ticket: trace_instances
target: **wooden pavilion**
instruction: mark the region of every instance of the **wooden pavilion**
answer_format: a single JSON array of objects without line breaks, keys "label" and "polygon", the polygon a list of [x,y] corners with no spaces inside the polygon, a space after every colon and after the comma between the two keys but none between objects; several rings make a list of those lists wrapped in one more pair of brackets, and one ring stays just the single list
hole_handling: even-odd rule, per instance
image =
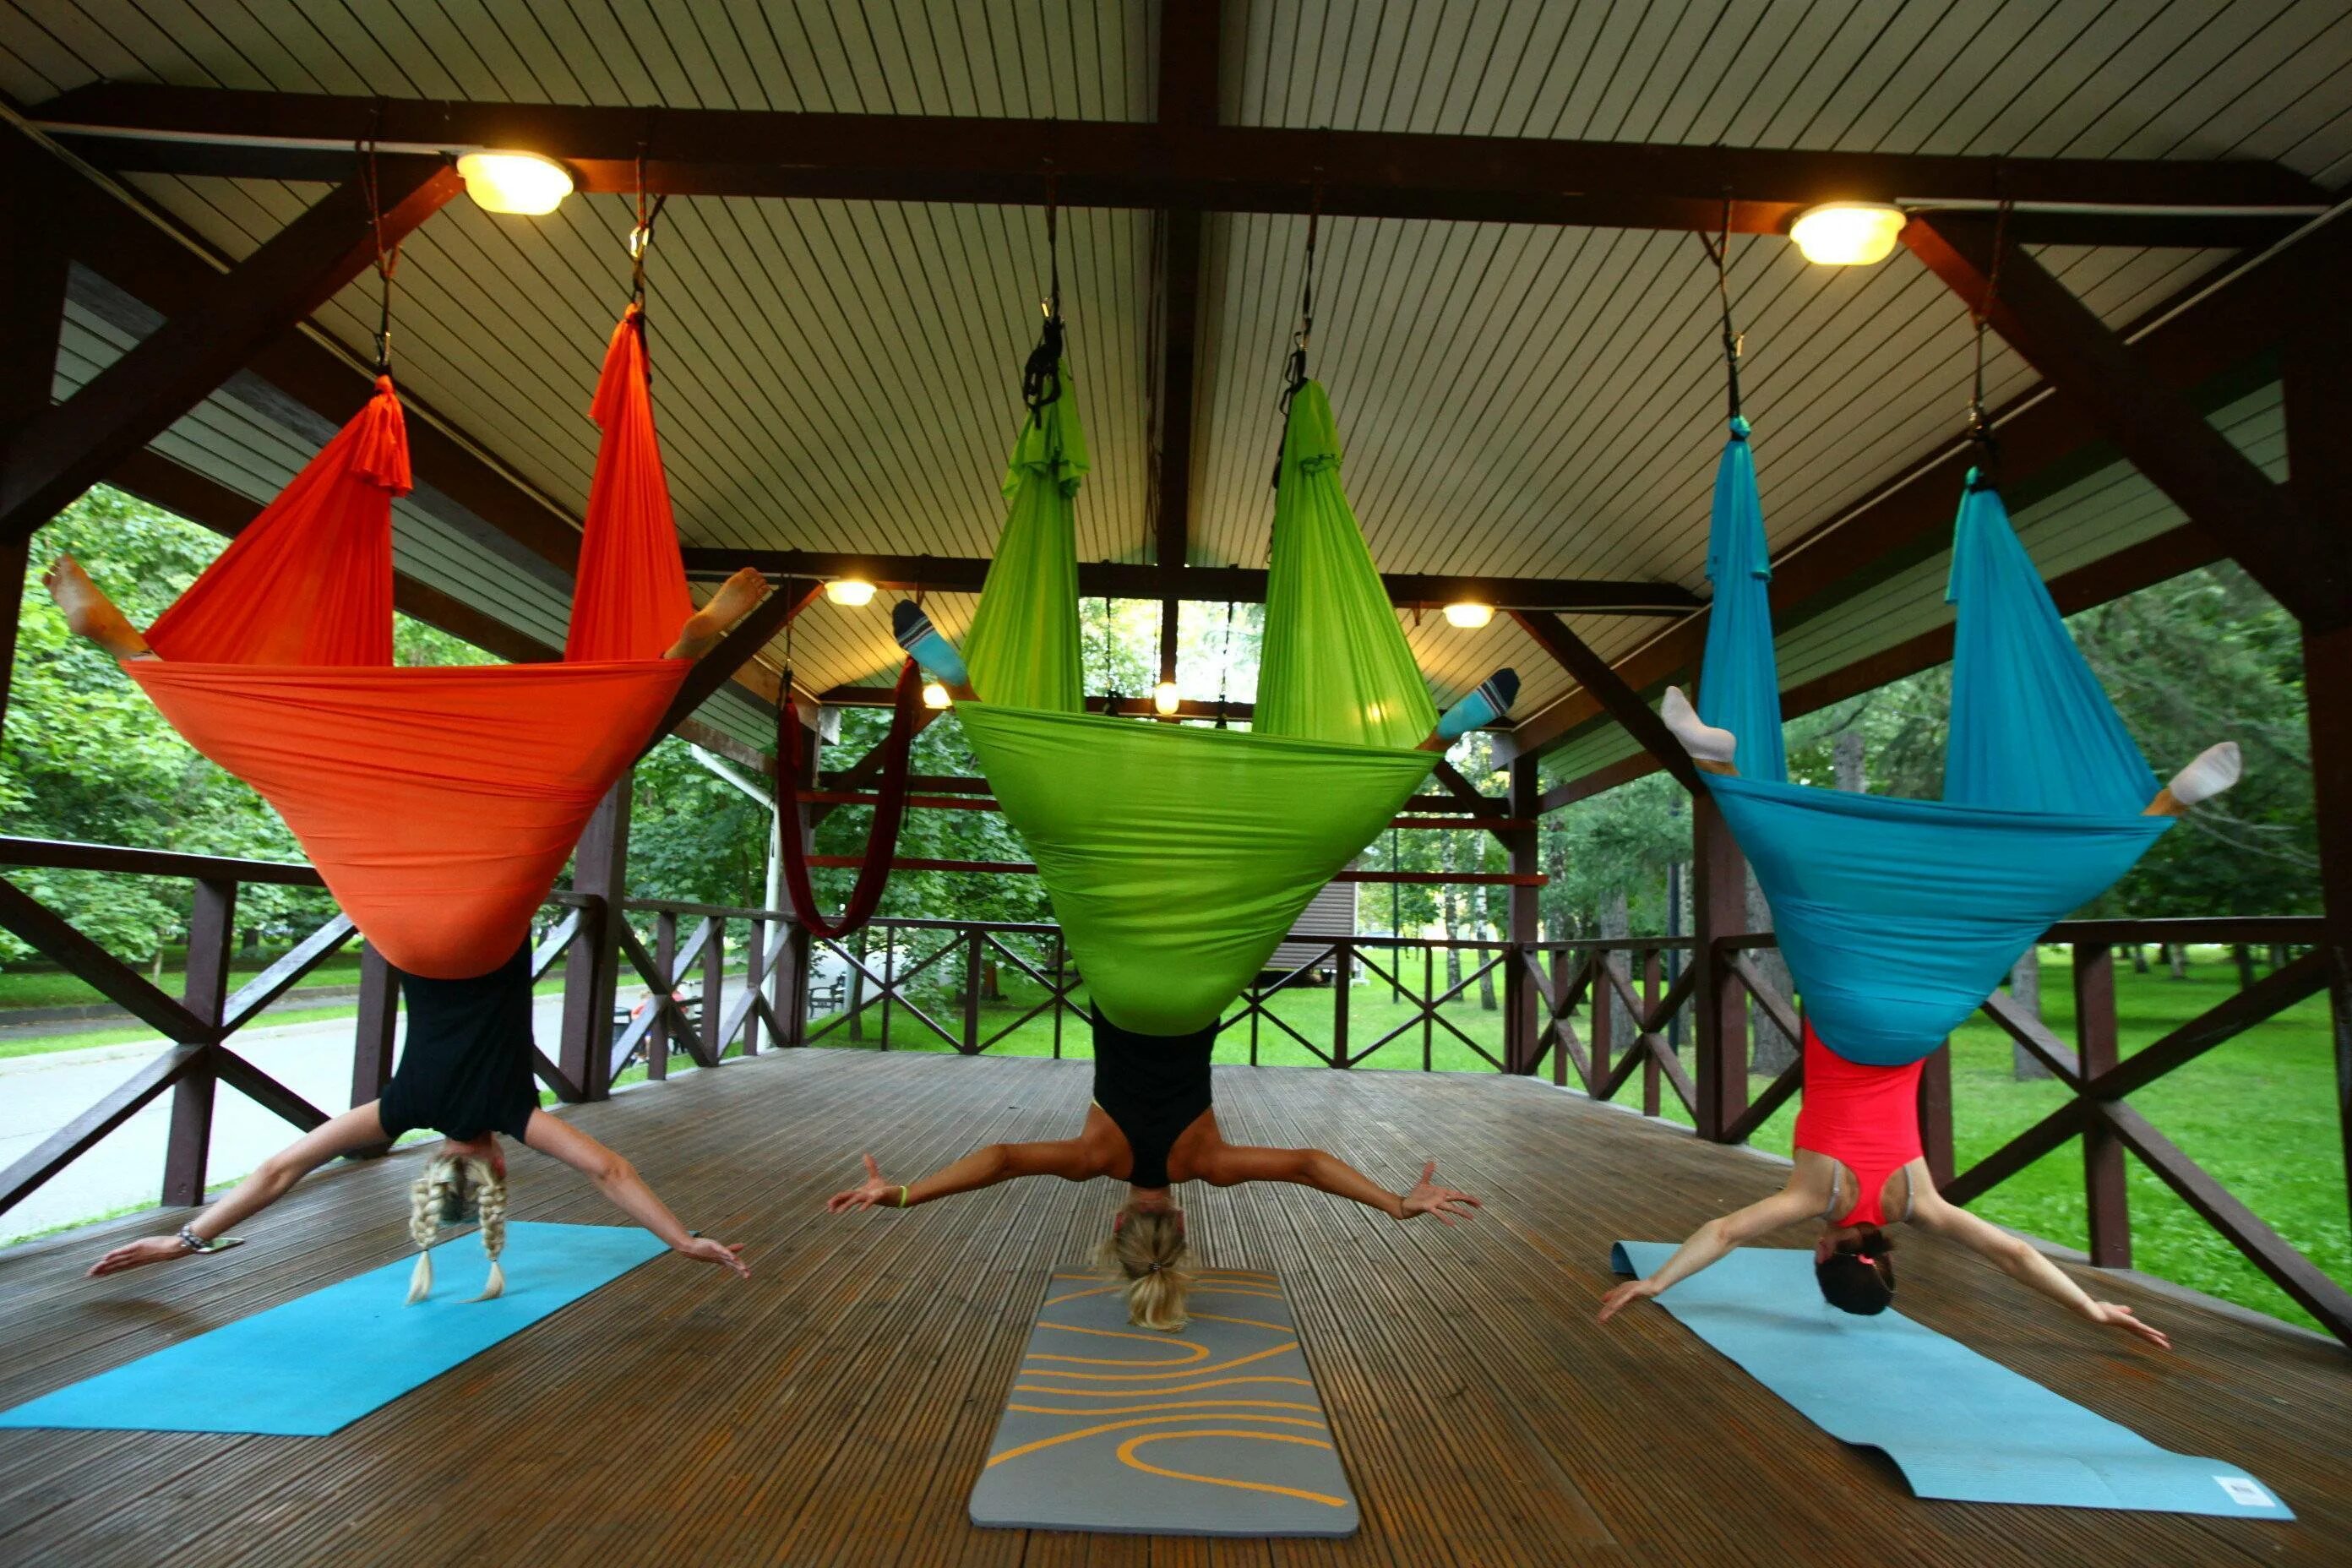
[{"label": "wooden pavilion", "polygon": [[[2147,1517],[1906,1509],[1895,1483],[1761,1395],[1727,1408],[1689,1391],[1710,1374],[1669,1324],[1621,1344],[1589,1331],[1590,1253],[1763,1189],[1741,1141],[1799,1087],[1795,1068],[1750,1101],[1748,1009],[1794,1025],[1749,958],[1744,867],[1688,763],[1652,716],[1656,692],[1694,673],[1706,626],[1706,508],[1722,432],[1716,269],[1696,236],[1725,239],[1757,433],[1787,712],[1797,715],[1950,656],[1938,587],[1964,453],[1972,311],[1998,335],[1988,369],[2020,535],[2071,612],[2227,557],[2303,626],[2326,912],[2307,918],[2074,922],[2077,1039],[1993,997],[1986,1009],[2072,1090],[2066,1103],[1965,1172],[1953,1170],[1948,1075],[1931,1068],[1922,1108],[1934,1163],[1957,1197],[2079,1142],[2092,1264],[2134,1300],[2125,1156],[2136,1157],[2342,1340],[2352,1298],[2132,1109],[2127,1096],[2284,1007],[2331,998],[2347,1146],[2352,1146],[2352,19],[2326,0],[1989,0],[1952,7],[1146,0],[1096,5],[12,0],[0,5],[0,559],[20,578],[50,518],[90,485],[109,484],[232,535],[362,404],[380,328],[379,244],[399,246],[391,317],[418,481],[396,511],[397,605],[494,656],[554,657],[595,452],[583,410],[642,201],[667,200],[649,258],[663,441],[690,574],[755,564],[784,587],[690,679],[666,728],[772,773],[772,710],[787,678],[805,712],[885,699],[898,656],[879,606],[848,607],[818,591],[836,580],[920,592],[944,630],[961,631],[1003,516],[997,489],[1056,212],[1070,360],[1096,461],[1078,504],[1082,591],[1161,606],[1161,679],[1188,616],[1263,597],[1277,370],[1297,327],[1302,264],[1318,235],[1315,373],[1331,387],[1372,552],[1442,702],[1508,662],[1525,676],[1502,797],[1447,770],[1406,823],[1475,824],[1507,847],[1508,940],[1478,954],[1505,978],[1507,1027],[1493,1081],[1234,1069],[1232,1102],[1270,1128],[1348,1115],[1443,1126],[1474,1184],[1531,1194],[1480,1232],[1377,1244],[1398,1261],[1368,1341],[1363,1285],[1330,1260],[1366,1243],[1343,1215],[1220,1197],[1212,1212],[1298,1282],[1366,1499],[1364,1535],[1315,1552],[1218,1546],[1215,1557],[1399,1562],[2327,1560],[2352,1518],[2341,1352],[2168,1298],[2202,1345],[2160,1382],[2014,1319],[2016,1292],[1923,1248],[1934,1321],[2164,1443],[2216,1445],[2276,1476],[2304,1521],[2259,1531]],[[1038,1128],[1084,1100],[1078,1069],[803,1052],[812,939],[781,911],[625,900],[626,781],[591,826],[541,970],[565,966],[562,1037],[541,1075],[567,1101],[602,1101],[642,1052],[659,1077],[674,1042],[724,1071],[581,1110],[742,1223],[788,1283],[722,1300],[646,1275],[314,1450],[263,1439],[1,1436],[0,1561],[1204,1561],[1186,1543],[975,1538],[959,1523],[962,1493],[1020,1338],[1005,1302],[1093,1222],[1079,1198],[850,1241],[803,1218],[863,1103],[905,1107],[907,1161],[994,1129]],[[1,1209],[168,1096],[173,1131],[162,1198],[192,1203],[219,1084],[299,1123],[324,1113],[251,1065],[235,1031],[353,935],[333,921],[259,979],[226,983],[237,886],[317,885],[305,867],[0,839],[0,921],[174,1043],[0,1178]],[[323,1178],[247,1268],[174,1279],[140,1312],[73,1275],[89,1237],[0,1255],[0,1400],[34,1393],[390,1255],[399,1160]],[[1538,820],[1662,768],[1691,789],[1696,931],[1615,943],[1546,942],[1538,929]],[[80,867],[194,884],[188,988],[167,996],[5,876],[9,868]],[[2306,954],[2164,1041],[2119,1057],[2109,955],[2129,941],[2292,943]],[[1787,233],[1825,202],[1898,205],[1909,216],[1891,258],[1815,266]],[[520,150],[555,160],[576,193],[538,218],[467,200],[455,155]],[[871,798],[873,759],[813,746],[795,788],[803,821]],[[389,1071],[395,996],[373,959],[354,1036],[353,1095]],[[980,1058],[979,972],[1016,935],[958,926],[962,1018],[925,1022]],[[662,994],[699,969],[700,1017],[650,1007],[615,1041],[607,1022],[625,973]],[[1339,939],[1318,962],[1406,974],[1410,940]],[[529,1453],[464,1430],[468,1394],[545,1436]],[[1695,1140],[1551,1091],[1689,1108]],[[1348,986],[1334,987],[1333,1068],[1411,1047],[1349,1034]],[[728,931],[746,932],[752,983],[725,994]],[[1900,1548],[1857,1546],[1853,1521],[1902,1516]],[[925,781],[935,807],[985,804],[985,784]],[[1494,624],[1465,632],[1433,611],[1475,602]]]}]

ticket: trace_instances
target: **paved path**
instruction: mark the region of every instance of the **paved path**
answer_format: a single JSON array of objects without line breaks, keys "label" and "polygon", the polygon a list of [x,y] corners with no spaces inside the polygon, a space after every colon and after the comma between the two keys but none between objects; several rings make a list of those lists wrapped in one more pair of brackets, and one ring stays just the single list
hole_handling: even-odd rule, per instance
[{"label": "paved path", "polygon": [[[0,1215],[0,1243],[124,1208],[157,1203],[170,1116],[169,1093],[158,1098],[16,1207]],[[160,1037],[144,1041],[0,1059],[0,1168],[5,1168],[95,1102],[169,1044]],[[316,1022],[250,1026],[232,1037],[233,1049],[330,1114],[350,1109],[353,1018],[342,1017]],[[216,1099],[210,1162],[210,1179],[222,1183],[240,1176],[295,1135],[291,1125],[224,1085]],[[562,1001],[559,994],[539,997],[534,1007],[534,1036],[544,1044],[558,1037]]]}]

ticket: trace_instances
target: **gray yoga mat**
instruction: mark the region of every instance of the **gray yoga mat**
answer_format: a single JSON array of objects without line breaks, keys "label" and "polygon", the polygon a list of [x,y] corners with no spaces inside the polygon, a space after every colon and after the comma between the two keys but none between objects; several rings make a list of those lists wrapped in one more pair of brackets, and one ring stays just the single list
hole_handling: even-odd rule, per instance
[{"label": "gray yoga mat", "polygon": [[[1810,1250],[1740,1248],[1655,1298],[1658,1304],[1815,1425],[1843,1442],[1884,1450],[1919,1497],[1966,1501],[2084,1507],[2279,1520],[2294,1517],[2265,1487],[2234,1463],[2174,1453],[1892,1310],[1870,1318],[1843,1313],[1820,1299]],[[1612,1251],[1612,1268],[1620,1274],[1650,1274],[1672,1254],[1673,1243],[1619,1242]]]},{"label": "gray yoga mat", "polygon": [[1134,1533],[1343,1537],[1356,1531],[1360,1515],[1279,1284],[1270,1273],[1205,1270],[1191,1299],[1192,1322],[1181,1335],[1161,1334],[1129,1324],[1120,1286],[1089,1274],[1052,1276],[986,1461],[971,1496],[970,1516],[980,1526]]}]

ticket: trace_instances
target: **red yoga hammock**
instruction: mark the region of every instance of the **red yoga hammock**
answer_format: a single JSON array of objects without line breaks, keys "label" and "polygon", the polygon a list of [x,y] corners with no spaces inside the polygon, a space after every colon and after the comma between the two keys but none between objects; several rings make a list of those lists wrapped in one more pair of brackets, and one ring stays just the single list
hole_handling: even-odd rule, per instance
[{"label": "red yoga hammock", "polygon": [[200,752],[257,790],[280,813],[362,935],[398,970],[436,978],[472,978],[512,956],[597,804],[646,742],[691,666],[662,656],[692,612],[656,435],[637,306],[613,332],[591,413],[603,428],[562,663],[401,668],[392,667],[391,500],[411,488],[403,413],[390,379],[380,379],[372,400],[147,632],[159,658],[125,664],[172,724]]}]

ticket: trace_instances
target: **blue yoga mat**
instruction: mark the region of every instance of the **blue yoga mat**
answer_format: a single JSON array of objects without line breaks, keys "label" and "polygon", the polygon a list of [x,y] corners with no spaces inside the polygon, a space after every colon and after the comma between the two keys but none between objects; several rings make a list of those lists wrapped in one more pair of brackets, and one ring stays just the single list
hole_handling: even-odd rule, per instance
[{"label": "blue yoga mat", "polygon": [[[2294,1515],[2263,1486],[2232,1464],[2171,1452],[1892,1310],[1872,1318],[1844,1313],[1820,1299],[1810,1250],[1741,1248],[1655,1299],[1675,1317],[1814,1424],[1844,1442],[1884,1450],[1919,1497],[1965,1501],[2097,1508],[2284,1520]],[[1648,1275],[1672,1256],[1674,1244],[1628,1241],[1614,1246],[1611,1264],[1617,1273]]]},{"label": "blue yoga mat", "polygon": [[472,1302],[486,1272],[483,1255],[470,1236],[456,1238],[436,1260],[436,1293],[414,1307],[404,1304],[414,1258],[402,1259],[208,1331],[0,1413],[0,1427],[185,1431],[305,1436],[327,1436],[540,1321],[666,1250],[659,1239],[639,1228],[513,1222],[503,1255],[507,1293],[493,1301]]}]

